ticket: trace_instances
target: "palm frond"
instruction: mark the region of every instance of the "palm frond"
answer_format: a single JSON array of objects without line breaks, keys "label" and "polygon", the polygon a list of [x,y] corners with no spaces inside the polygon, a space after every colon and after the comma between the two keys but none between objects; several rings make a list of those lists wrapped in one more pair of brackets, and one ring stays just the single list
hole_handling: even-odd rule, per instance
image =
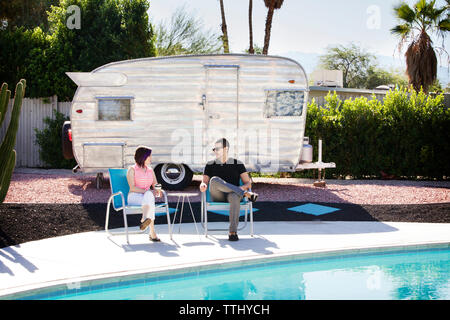
[{"label": "palm frond", "polygon": [[447,18],[440,21],[439,21],[437,25],[439,30],[442,31],[446,32],[450,31],[450,20],[447,16]]},{"label": "palm frond", "polygon": [[391,33],[399,36],[403,38],[404,38],[410,34],[412,30],[412,28],[410,24],[402,24],[396,26],[391,29],[390,28]]},{"label": "palm frond", "polygon": [[416,18],[416,14],[414,10],[407,4],[403,2],[399,5],[394,7],[394,12],[397,17],[402,20],[410,24],[412,24]]},{"label": "palm frond", "polygon": [[[426,1],[427,0],[418,0],[414,6],[415,10],[416,8],[417,13],[421,13],[425,11],[426,10],[428,5]],[[434,2],[436,1],[432,1],[434,7]]]},{"label": "palm frond", "polygon": [[424,31],[418,39],[412,42],[409,46],[405,54],[407,68],[406,72],[409,79],[409,83],[413,86],[415,90],[419,91],[422,87],[425,92],[428,88],[435,80],[437,75],[437,58],[430,38]]},{"label": "palm frond", "polygon": [[434,8],[428,12],[428,16],[431,20],[435,21],[439,18],[440,18],[442,14],[448,10],[449,9],[445,6],[441,8]]}]

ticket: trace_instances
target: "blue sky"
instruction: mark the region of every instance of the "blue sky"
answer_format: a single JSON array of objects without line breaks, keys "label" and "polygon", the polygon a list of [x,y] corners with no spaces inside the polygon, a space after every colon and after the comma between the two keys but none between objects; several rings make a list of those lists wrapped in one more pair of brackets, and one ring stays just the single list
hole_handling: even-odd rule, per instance
[{"label": "blue sky", "polygon": [[[313,65],[317,55],[324,53],[327,46],[346,44],[353,42],[370,52],[380,57],[379,61],[386,66],[390,64],[397,67],[404,64],[403,54],[399,53],[397,49],[398,39],[390,33],[389,29],[397,23],[392,9],[400,0],[285,0],[282,8],[275,11],[273,21],[269,54],[288,56],[304,60],[311,59],[307,64]],[[206,28],[214,29],[220,35],[220,9],[218,0],[150,0],[150,6],[149,15],[154,25],[162,20],[169,20],[176,8],[185,4],[187,11],[198,18],[202,19]],[[231,52],[244,52],[248,47],[248,0],[224,0],[224,4],[230,42]],[[253,0],[253,20],[254,42],[262,47],[263,43],[265,22],[267,11],[262,0]],[[444,46],[448,52],[449,41],[447,36]],[[446,1],[438,0],[437,5],[443,5]],[[447,66],[443,55],[441,65]],[[413,4],[416,0],[406,0],[408,4]],[[442,45],[442,40],[436,44]]]}]

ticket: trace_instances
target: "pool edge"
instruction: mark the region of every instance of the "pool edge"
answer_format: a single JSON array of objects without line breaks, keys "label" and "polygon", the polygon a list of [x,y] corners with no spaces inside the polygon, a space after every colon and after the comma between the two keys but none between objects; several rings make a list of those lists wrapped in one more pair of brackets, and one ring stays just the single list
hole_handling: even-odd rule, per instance
[{"label": "pool edge", "polygon": [[226,270],[243,267],[249,265],[258,266],[273,263],[285,262],[289,260],[314,260],[339,256],[344,257],[354,255],[359,255],[379,253],[391,253],[409,251],[436,249],[446,249],[450,248],[450,242],[447,241],[443,242],[418,243],[397,245],[383,245],[334,249],[295,251],[262,255],[255,255],[244,257],[215,260],[178,265],[172,267],[139,269],[92,275],[74,278],[61,279],[2,290],[5,292],[0,294],[0,300],[12,300],[21,299],[26,297],[49,294],[56,291],[71,291],[82,290],[87,287],[111,284],[112,282],[120,284],[125,282],[136,281],[143,278],[150,278],[173,277],[187,274],[207,272],[213,270]]}]

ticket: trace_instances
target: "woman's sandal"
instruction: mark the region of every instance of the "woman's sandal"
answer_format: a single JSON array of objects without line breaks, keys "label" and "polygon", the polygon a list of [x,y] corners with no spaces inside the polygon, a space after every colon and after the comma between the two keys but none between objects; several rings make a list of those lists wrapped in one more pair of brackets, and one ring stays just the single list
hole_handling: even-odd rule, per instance
[{"label": "woman's sandal", "polygon": [[161,241],[158,237],[154,238],[150,237],[152,236],[150,234],[149,239],[153,242],[160,242]]},{"label": "woman's sandal", "polygon": [[144,230],[150,225],[151,221],[151,219],[147,218],[140,224],[140,230]]}]

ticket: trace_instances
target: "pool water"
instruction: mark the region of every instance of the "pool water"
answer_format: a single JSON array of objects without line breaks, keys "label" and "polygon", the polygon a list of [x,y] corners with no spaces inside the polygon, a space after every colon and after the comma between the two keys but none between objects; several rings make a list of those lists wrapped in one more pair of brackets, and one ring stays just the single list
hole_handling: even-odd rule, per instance
[{"label": "pool water", "polygon": [[119,284],[119,283],[56,293],[46,296],[33,296],[25,299],[98,299],[102,300],[115,299],[138,299],[173,300],[177,299],[198,300],[223,300],[228,299],[239,300],[244,299],[261,300],[347,299],[385,299],[389,300],[408,299],[441,299],[446,300],[450,299],[450,249],[432,249],[428,250],[406,251],[392,253],[355,255],[303,260],[297,260],[278,262],[269,262],[261,265],[238,267],[227,270],[210,270],[162,278],[144,278]]}]

